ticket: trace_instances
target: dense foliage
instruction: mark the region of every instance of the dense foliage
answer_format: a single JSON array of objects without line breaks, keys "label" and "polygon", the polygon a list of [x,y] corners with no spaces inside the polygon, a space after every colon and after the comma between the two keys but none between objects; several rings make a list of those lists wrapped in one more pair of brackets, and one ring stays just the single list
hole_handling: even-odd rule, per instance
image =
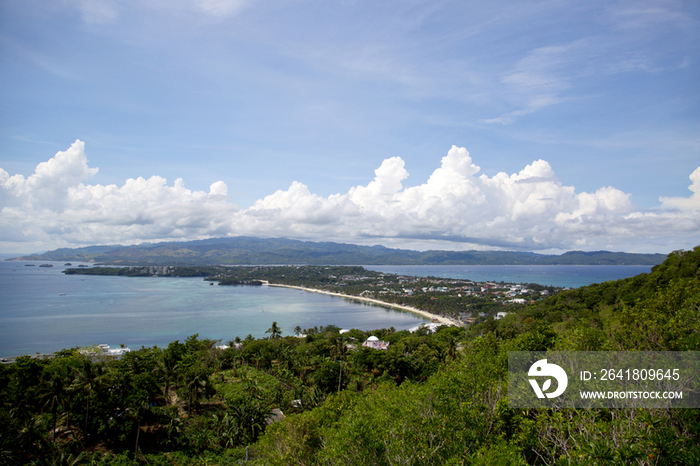
[{"label": "dense foliage", "polygon": [[[142,348],[116,360],[91,359],[74,349],[60,352],[52,359],[19,358],[14,365],[0,366],[0,464],[148,464],[152,465],[245,464],[276,465],[541,465],[700,465],[700,411],[696,409],[637,410],[633,409],[511,409],[507,402],[507,351],[554,350],[615,350],[700,351],[700,246],[690,251],[675,252],[649,274],[563,292],[521,308],[500,320],[489,319],[470,328],[444,327],[432,334],[422,329],[415,333],[386,329],[373,332],[353,331],[341,334],[335,326],[295,330],[301,337],[287,335],[273,322],[265,339],[233,339],[224,350],[196,335],[163,348]],[[385,352],[359,346],[371,334],[391,343]],[[281,409],[287,417],[270,425],[273,408]]]}]

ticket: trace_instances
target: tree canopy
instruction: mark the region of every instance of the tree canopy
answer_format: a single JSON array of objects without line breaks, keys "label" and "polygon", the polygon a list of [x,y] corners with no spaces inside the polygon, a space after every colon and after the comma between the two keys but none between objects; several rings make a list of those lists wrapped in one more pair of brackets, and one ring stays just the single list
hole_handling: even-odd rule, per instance
[{"label": "tree canopy", "polygon": [[[275,321],[268,330],[269,339],[232,337],[227,348],[195,335],[162,348],[141,348],[116,359],[80,353],[77,348],[60,351],[47,360],[20,356],[14,364],[0,365],[0,462],[5,464],[192,465],[216,464],[303,465],[527,465],[700,465],[700,411],[696,409],[517,409],[508,407],[507,360],[508,351],[697,351],[700,347],[700,247],[691,250],[675,252],[649,274],[558,293],[512,312],[500,320],[489,318],[467,328],[449,327],[413,332],[382,329],[341,333],[334,325],[292,331],[297,336],[285,335]],[[371,335],[390,343],[387,350],[364,348],[361,343]],[[275,410],[281,411],[286,418],[272,422]]]}]

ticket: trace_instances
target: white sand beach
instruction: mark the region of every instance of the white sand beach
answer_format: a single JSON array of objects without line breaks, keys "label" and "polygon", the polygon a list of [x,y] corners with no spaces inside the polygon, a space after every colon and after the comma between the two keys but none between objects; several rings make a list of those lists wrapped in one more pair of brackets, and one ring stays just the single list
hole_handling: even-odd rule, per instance
[{"label": "white sand beach", "polygon": [[271,284],[266,281],[262,281],[265,285],[272,286],[289,288],[333,296],[349,299],[367,302],[390,308],[406,311],[420,315],[432,320],[436,319],[443,324],[453,326],[461,326],[457,321],[449,318],[440,316],[409,306],[402,305],[381,301],[376,299],[356,296],[303,287],[297,286],[277,284]]}]

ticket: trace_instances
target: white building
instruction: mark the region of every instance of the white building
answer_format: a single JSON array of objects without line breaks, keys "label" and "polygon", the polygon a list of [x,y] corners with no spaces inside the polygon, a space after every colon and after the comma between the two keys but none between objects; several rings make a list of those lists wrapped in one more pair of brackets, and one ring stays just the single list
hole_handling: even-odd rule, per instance
[{"label": "white building", "polygon": [[387,350],[389,345],[389,342],[380,341],[376,336],[371,336],[363,343],[363,347],[366,347],[374,349],[383,350]]}]

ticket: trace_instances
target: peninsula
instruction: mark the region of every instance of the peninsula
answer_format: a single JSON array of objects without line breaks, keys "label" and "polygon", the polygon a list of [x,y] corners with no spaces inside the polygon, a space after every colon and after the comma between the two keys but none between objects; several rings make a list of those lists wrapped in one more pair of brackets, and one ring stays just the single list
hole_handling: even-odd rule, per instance
[{"label": "peninsula", "polygon": [[205,280],[224,286],[257,286],[262,285],[287,287],[370,303],[411,312],[447,325],[469,325],[500,317],[528,303],[540,300],[559,292],[561,288],[531,284],[510,284],[490,282],[476,282],[464,279],[452,279],[398,275],[368,270],[359,266],[308,266],[207,266],[198,267],[166,266],[139,266],[72,268],[63,271],[69,275],[112,275],[132,277],[201,277]]}]

